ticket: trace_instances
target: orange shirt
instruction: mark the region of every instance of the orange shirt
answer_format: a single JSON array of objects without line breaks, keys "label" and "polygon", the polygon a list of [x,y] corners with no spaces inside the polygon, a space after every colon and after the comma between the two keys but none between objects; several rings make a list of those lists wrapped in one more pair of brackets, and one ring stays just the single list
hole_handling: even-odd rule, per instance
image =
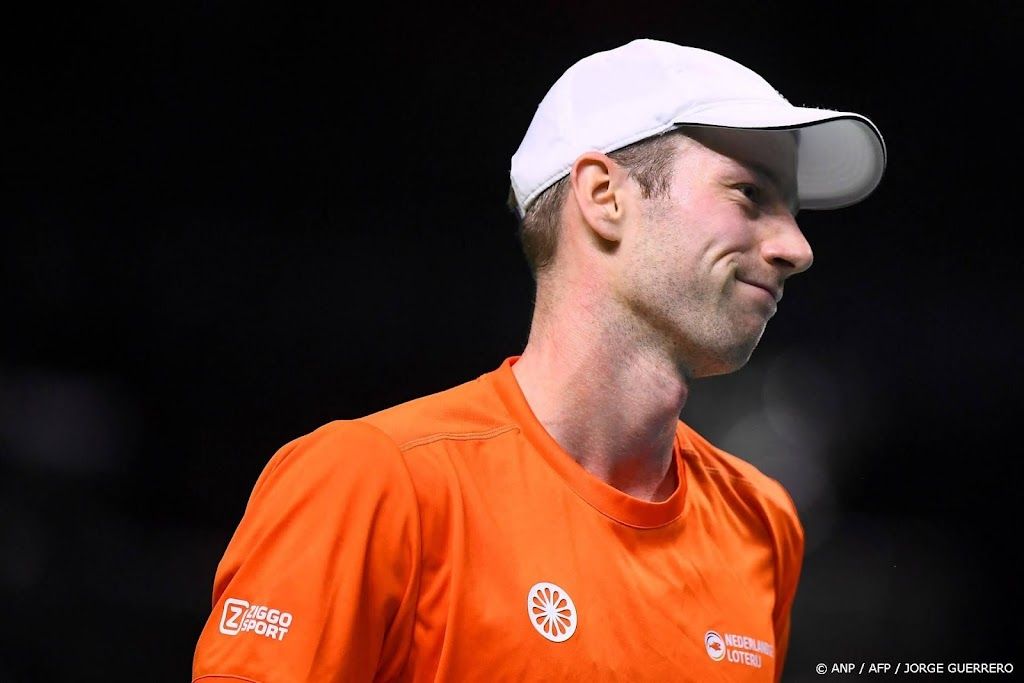
[{"label": "orange shirt", "polygon": [[282,447],[265,468],[216,573],[212,613],[198,641],[192,676],[201,681],[500,681],[778,681],[787,645],[790,614],[803,554],[803,531],[785,489],[751,465],[717,449],[680,421],[674,451],[680,484],[672,496],[658,504],[632,498],[589,474],[562,450],[533,415],[511,371],[513,356],[497,369],[463,385],[356,420],[332,422]]}]

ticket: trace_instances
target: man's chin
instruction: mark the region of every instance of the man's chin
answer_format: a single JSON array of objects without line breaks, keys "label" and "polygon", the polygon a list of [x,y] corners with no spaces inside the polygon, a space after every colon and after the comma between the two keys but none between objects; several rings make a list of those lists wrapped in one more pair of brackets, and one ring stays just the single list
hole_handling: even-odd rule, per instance
[{"label": "man's chin", "polygon": [[712,365],[708,365],[704,367],[695,369],[692,375],[692,379],[698,379],[724,375],[735,372],[743,367],[747,361],[731,363],[724,363]]},{"label": "man's chin", "polygon": [[695,379],[729,374],[742,368],[748,363],[759,340],[760,336],[754,342],[722,348],[708,354],[698,363],[691,365],[691,377]]}]

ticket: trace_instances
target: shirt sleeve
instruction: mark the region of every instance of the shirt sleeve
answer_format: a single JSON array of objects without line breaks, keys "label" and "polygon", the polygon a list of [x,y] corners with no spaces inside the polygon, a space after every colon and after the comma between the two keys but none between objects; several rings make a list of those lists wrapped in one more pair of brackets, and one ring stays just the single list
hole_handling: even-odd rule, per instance
[{"label": "shirt sleeve", "polygon": [[219,678],[265,683],[300,681],[365,681],[394,678],[400,671],[410,649],[420,568],[420,533],[415,491],[399,450],[383,432],[364,423],[338,420],[284,446],[270,461],[256,484],[243,517],[216,571],[212,612],[198,641],[193,664],[193,680],[208,683]]},{"label": "shirt sleeve", "polygon": [[773,522],[776,528],[777,576],[777,593],[775,606],[773,612],[773,621],[775,640],[775,657],[776,667],[774,680],[778,683],[781,679],[789,644],[791,625],[791,612],[801,572],[804,553],[804,531],[792,500],[781,485],[778,486],[781,492],[780,508],[775,511]]}]

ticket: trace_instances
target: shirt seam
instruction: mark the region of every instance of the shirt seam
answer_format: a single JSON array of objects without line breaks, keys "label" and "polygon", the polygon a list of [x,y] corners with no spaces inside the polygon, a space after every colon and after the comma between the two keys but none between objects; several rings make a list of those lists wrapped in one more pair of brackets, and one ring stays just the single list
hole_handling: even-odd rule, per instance
[{"label": "shirt seam", "polygon": [[[512,431],[522,431],[518,424],[512,423],[477,432],[439,432],[414,439],[406,442],[399,446],[399,450],[404,453],[417,447],[444,440],[470,441],[475,440],[488,440]],[[684,514],[685,510],[667,521],[655,525],[637,524],[628,522],[602,509],[589,500],[563,479],[563,483],[576,497],[593,510],[616,524],[641,531],[660,529],[677,522]],[[697,455],[693,450],[680,445],[681,449],[693,456]],[[549,468],[554,469],[545,459],[545,463]],[[562,479],[561,475],[555,470],[555,475]],[[721,472],[729,477],[728,473]]]},{"label": "shirt seam", "polygon": [[[396,448],[398,460],[402,467],[413,497],[413,509],[415,513],[416,530],[419,537],[419,570],[416,574],[413,601],[413,635],[400,667],[398,667],[399,673],[407,668],[412,655],[416,618],[420,611],[420,602],[422,595],[422,574],[424,562],[424,545],[422,521],[422,511],[419,506],[419,496],[416,482],[408,468],[408,463],[404,457],[404,448],[398,446],[391,434],[374,424],[360,419],[351,421],[365,426],[383,437],[392,447]],[[392,635],[394,623],[385,630],[383,644]]]},{"label": "shirt seam", "polygon": [[[560,471],[545,457],[541,454],[541,459],[545,465],[577,499],[597,513],[615,524],[635,530],[642,531],[661,529],[677,522],[685,516],[686,510],[686,505],[672,518],[664,522],[652,525],[631,523],[603,509],[578,490],[576,486],[567,481]],[[679,443],[682,452],[696,456],[696,453]]]},{"label": "shirt seam", "polygon": [[[595,511],[617,524],[640,531],[655,530],[664,528],[684,518],[686,511],[685,502],[683,509],[681,509],[677,515],[662,523],[654,525],[641,525],[628,522],[602,509],[588,499],[573,487],[569,485],[569,489],[581,500]],[[682,452],[695,456],[697,454],[680,444],[680,448]],[[689,488],[687,488],[686,495],[689,496]],[[683,476],[680,472],[679,477]]]},{"label": "shirt seam", "polygon": [[514,424],[508,424],[477,432],[439,432],[416,438],[402,444],[398,449],[403,453],[409,450],[438,441],[447,440],[465,441],[478,440],[487,440],[519,428]]},{"label": "shirt seam", "polygon": [[745,484],[753,488],[758,491],[763,491],[757,483],[742,475],[733,474],[725,470],[714,467],[705,466],[703,469],[708,472],[714,472],[729,478],[732,481]]},{"label": "shirt seam", "polygon": [[[765,529],[769,538],[773,563],[773,576],[774,590],[772,614],[772,624],[774,633],[776,618],[776,613],[783,582],[781,562],[782,554],[778,546],[778,539],[765,507],[772,502],[768,499],[758,500],[758,505],[755,506],[755,512]],[[763,490],[754,482],[742,476],[738,476],[723,470],[708,466],[705,471],[712,471],[727,477],[733,482],[742,483],[752,488],[758,493],[764,494]],[[777,480],[770,479],[774,482],[785,490]]]}]

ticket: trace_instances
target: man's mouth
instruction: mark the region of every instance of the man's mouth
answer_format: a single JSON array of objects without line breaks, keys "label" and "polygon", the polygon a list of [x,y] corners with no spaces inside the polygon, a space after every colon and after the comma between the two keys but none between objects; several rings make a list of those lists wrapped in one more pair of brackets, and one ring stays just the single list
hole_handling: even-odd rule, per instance
[{"label": "man's mouth", "polygon": [[777,304],[781,300],[783,293],[782,287],[773,285],[765,282],[761,282],[751,279],[737,278],[739,281],[752,286],[757,287],[767,292]]}]

